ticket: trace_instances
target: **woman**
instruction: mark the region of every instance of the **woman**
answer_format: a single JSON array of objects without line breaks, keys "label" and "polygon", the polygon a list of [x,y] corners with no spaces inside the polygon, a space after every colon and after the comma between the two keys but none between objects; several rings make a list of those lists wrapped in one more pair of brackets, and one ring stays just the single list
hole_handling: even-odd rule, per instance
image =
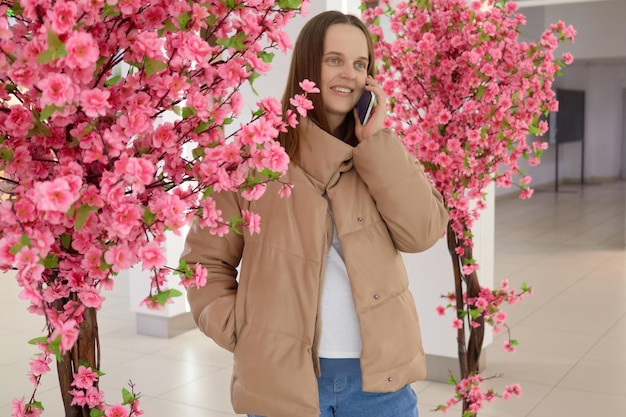
[{"label": "woman", "polygon": [[[209,272],[206,286],[188,291],[188,299],[198,327],[219,345],[235,353],[230,395],[235,412],[268,417],[417,417],[416,397],[409,384],[425,377],[425,362],[416,310],[400,253],[425,251],[441,237],[449,220],[440,195],[431,185],[418,162],[405,149],[400,140],[384,127],[386,95],[373,79],[374,58],[372,40],[359,18],[332,11],[315,16],[304,26],[296,42],[283,102],[284,109],[290,105],[288,99],[300,90],[298,82],[306,78],[316,82],[322,92],[310,95],[315,107],[296,127],[279,138],[292,160],[284,181],[295,185],[291,197],[282,200],[277,194],[279,184],[271,183],[261,200],[250,202],[233,193],[221,193],[215,197],[225,219],[245,208],[260,214],[264,230],[256,235],[230,233],[221,238],[195,226],[190,230],[182,257],[188,264],[201,263]],[[373,92],[379,100],[365,126],[355,117],[354,107],[364,89]],[[242,262],[238,281],[236,268]]]}]

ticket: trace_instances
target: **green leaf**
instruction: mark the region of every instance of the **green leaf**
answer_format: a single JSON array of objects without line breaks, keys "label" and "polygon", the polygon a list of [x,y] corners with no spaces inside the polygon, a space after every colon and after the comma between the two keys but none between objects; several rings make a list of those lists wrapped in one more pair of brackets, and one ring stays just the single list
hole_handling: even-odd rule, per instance
[{"label": "green leaf", "polygon": [[156,214],[151,211],[148,207],[145,207],[144,210],[143,221],[145,225],[149,227],[155,222],[156,218]]},{"label": "green leaf", "polygon": [[201,122],[200,122],[194,131],[194,133],[199,134],[204,132],[205,131],[213,124],[212,121],[203,121]]},{"label": "green leaf", "polygon": [[233,216],[230,221],[230,227],[236,234],[241,235],[242,235],[242,233],[239,229],[237,225],[240,223],[243,223],[244,219],[240,217],[236,216]]},{"label": "green leaf", "polygon": [[481,84],[478,88],[476,92],[476,99],[479,100],[484,96],[484,85]]},{"label": "green leaf", "polygon": [[119,16],[122,14],[114,7],[116,6],[109,5],[107,1],[106,3],[105,1],[103,9],[103,13],[105,16],[114,17]]},{"label": "green leaf", "polygon": [[132,394],[128,389],[124,388],[122,388],[122,392],[123,404],[124,405],[130,404],[134,402],[138,399],[138,397]]},{"label": "green leaf", "polygon": [[189,13],[183,13],[179,14],[177,19],[181,30],[185,30],[187,25],[191,19]]},{"label": "green leaf", "polygon": [[99,207],[95,206],[90,206],[83,204],[78,208],[75,218],[74,229],[77,231],[81,229],[87,221],[89,214],[93,211],[99,210]]},{"label": "green leaf", "polygon": [[258,72],[254,71],[253,71],[248,78],[248,81],[250,86],[253,93],[258,96],[259,95],[257,91],[254,87],[253,84],[256,79],[260,77],[260,75]]},{"label": "green leaf", "polygon": [[184,260],[180,260],[178,267],[173,273],[173,274],[178,275],[183,275],[187,278],[191,278],[193,277],[193,273],[187,264],[188,263]]},{"label": "green leaf", "polygon": [[44,408],[41,402],[39,401],[33,401],[29,403],[28,406],[32,408],[36,408],[40,410],[44,411]]},{"label": "green leaf", "polygon": [[48,343],[47,337],[43,336],[41,337],[34,338],[28,341],[29,344],[33,345],[42,344],[47,345]]},{"label": "green leaf", "polygon": [[277,3],[280,8],[285,9],[295,9],[299,8],[301,4],[301,0],[278,0]]},{"label": "green leaf", "polygon": [[58,258],[56,255],[52,254],[48,254],[44,260],[42,262],[44,268],[48,269],[57,268],[58,266]]},{"label": "green leaf", "polygon": [[276,179],[280,177],[280,173],[278,173],[269,169],[270,168],[264,168],[264,169],[260,174],[269,179],[272,180]]},{"label": "green leaf", "polygon": [[228,48],[232,48],[238,51],[242,51],[246,49],[245,41],[247,40],[247,35],[243,32],[239,32],[235,36],[228,38],[221,38],[216,40],[217,44]]},{"label": "green leaf", "polygon": [[91,408],[89,416],[92,417],[101,417],[105,416],[105,412],[101,410],[96,408]]},{"label": "green leaf", "polygon": [[206,155],[206,152],[204,147],[197,147],[192,150],[192,155],[194,159],[194,160],[198,160],[202,158]]},{"label": "green leaf", "polygon": [[472,318],[472,320],[477,320],[481,315],[481,310],[479,309],[470,309],[469,311],[470,315]]},{"label": "green leaf", "polygon": [[46,64],[51,62],[59,58],[68,55],[64,44],[56,34],[52,30],[48,30],[47,39],[48,49],[42,52],[37,58],[37,62],[41,64]]},{"label": "green leaf", "polygon": [[64,107],[60,107],[53,104],[45,106],[40,115],[40,116],[39,120],[42,121],[47,120],[54,112],[58,111],[62,111],[66,108]]},{"label": "green leaf", "polygon": [[197,115],[197,111],[195,108],[191,107],[183,107],[182,110],[182,118],[185,119],[195,115],[196,113]]},{"label": "green leaf", "polygon": [[174,289],[170,289],[166,291],[161,291],[155,295],[153,297],[154,300],[158,302],[161,306],[164,306],[170,298],[181,296],[182,296],[182,292],[178,290]]},{"label": "green leaf", "polygon": [[104,83],[105,88],[106,87],[109,87],[114,85],[118,83],[121,79],[121,74],[120,76],[119,74],[107,79]]},{"label": "green leaf", "polygon": [[28,138],[41,134],[47,137],[53,137],[52,133],[48,127],[43,123],[39,120],[39,116],[36,112],[32,111],[35,116],[34,123],[34,128],[30,129],[27,135]]},{"label": "green leaf", "polygon": [[273,60],[275,56],[275,54],[274,53],[270,53],[263,51],[261,51],[257,53],[258,57],[265,63],[271,63]]},{"label": "green leaf", "polygon": [[7,161],[5,162],[10,162],[13,160],[14,154],[13,150],[10,148],[5,146],[1,146],[0,149],[0,160]]},{"label": "green leaf", "polygon": [[56,339],[48,344],[48,349],[55,355],[57,362],[61,362],[62,361],[62,357],[60,347],[61,335],[58,335]]},{"label": "green leaf", "polygon": [[100,267],[102,271],[106,271],[112,268],[113,266],[112,264],[108,264],[104,259],[104,256],[102,256],[100,262]]},{"label": "green leaf", "polygon": [[203,198],[207,198],[212,194],[213,190],[213,186],[210,186],[206,188],[203,193]]},{"label": "green leaf", "polygon": [[165,33],[172,32],[177,32],[179,29],[174,25],[172,21],[168,18],[164,23],[164,24],[163,28],[158,31],[159,38],[160,37],[162,37]]},{"label": "green leaf", "polygon": [[23,14],[24,10],[19,1],[15,0],[16,1],[13,1],[11,9],[7,10],[7,15],[9,15],[9,11],[11,11],[13,15],[21,16]]},{"label": "green leaf", "polygon": [[165,70],[168,66],[166,62],[150,58],[149,57],[145,57],[144,59],[144,63],[146,74],[148,77],[155,73]]},{"label": "green leaf", "polygon": [[448,384],[456,386],[457,384],[457,382],[453,374],[450,374],[450,375],[447,381]]}]

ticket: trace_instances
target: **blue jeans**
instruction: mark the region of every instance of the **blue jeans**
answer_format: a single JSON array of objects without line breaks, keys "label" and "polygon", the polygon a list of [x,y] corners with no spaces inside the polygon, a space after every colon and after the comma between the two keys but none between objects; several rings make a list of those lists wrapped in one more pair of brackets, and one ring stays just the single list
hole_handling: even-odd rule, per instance
[{"label": "blue jeans", "polygon": [[[417,402],[417,396],[409,384],[396,392],[384,393],[371,393],[362,391],[361,373],[359,359],[328,359],[320,358],[322,376],[317,378],[318,384],[321,412],[320,417],[418,417]],[[263,417],[256,415],[247,415],[251,417]]]}]

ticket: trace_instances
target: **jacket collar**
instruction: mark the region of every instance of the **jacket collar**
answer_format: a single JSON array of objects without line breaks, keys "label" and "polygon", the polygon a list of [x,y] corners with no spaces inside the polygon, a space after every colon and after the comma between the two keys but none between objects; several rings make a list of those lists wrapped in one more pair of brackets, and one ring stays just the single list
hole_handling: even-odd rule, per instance
[{"label": "jacket collar", "polygon": [[323,192],[337,181],[339,173],[347,171],[352,168],[352,153],[354,148],[341,140],[326,132],[314,123],[306,118],[300,118],[300,166],[314,183],[316,187]]}]

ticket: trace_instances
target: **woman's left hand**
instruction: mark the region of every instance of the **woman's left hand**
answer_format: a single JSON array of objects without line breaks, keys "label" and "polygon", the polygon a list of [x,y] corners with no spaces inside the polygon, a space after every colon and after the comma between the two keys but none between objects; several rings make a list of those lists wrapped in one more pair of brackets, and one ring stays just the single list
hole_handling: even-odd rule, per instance
[{"label": "woman's left hand", "polygon": [[384,121],[387,116],[387,97],[382,89],[370,74],[369,76],[368,74],[365,85],[365,89],[371,92],[375,95],[376,99],[375,105],[372,110],[369,118],[364,125],[361,125],[356,108],[353,110],[355,121],[355,133],[359,142],[360,142],[366,138],[375,134],[382,130]]}]

